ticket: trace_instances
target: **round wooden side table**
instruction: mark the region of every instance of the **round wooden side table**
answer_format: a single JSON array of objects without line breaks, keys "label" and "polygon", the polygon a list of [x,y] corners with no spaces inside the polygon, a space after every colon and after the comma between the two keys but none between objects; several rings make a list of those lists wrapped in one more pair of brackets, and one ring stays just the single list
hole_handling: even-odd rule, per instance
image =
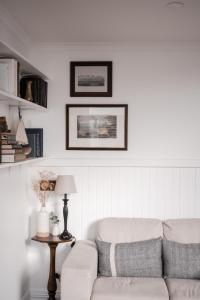
[{"label": "round wooden side table", "polygon": [[55,270],[56,250],[57,246],[62,243],[67,243],[71,245],[71,247],[73,247],[75,243],[75,238],[73,238],[70,240],[62,240],[58,237],[50,235],[47,237],[42,237],[34,236],[32,239],[32,240],[37,242],[44,243],[48,244],[48,245],[50,249],[50,260],[49,277],[47,287],[49,298],[49,300],[53,300],[57,299],[55,297],[57,288],[57,284],[56,279],[59,278],[59,274],[56,273]]}]

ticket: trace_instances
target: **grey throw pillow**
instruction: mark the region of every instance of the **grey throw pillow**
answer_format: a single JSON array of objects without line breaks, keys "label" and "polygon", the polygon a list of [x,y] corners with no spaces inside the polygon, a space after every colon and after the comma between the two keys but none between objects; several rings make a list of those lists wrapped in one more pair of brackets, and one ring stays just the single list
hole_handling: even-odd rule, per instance
[{"label": "grey throw pillow", "polygon": [[129,277],[162,277],[162,263],[161,256],[162,246],[162,242],[161,237],[157,239],[127,243],[119,243],[115,244],[97,240],[96,241],[98,252],[98,270],[100,276],[110,276]]},{"label": "grey throw pillow", "polygon": [[200,244],[184,244],[172,241],[164,240],[163,241],[163,249],[164,271],[164,275],[167,277],[171,278],[190,279],[200,279]]}]

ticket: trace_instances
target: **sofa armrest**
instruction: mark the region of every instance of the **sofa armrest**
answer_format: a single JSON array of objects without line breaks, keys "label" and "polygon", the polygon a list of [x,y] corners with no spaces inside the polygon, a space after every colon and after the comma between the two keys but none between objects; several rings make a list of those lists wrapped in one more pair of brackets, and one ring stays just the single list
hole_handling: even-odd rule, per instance
[{"label": "sofa armrest", "polygon": [[66,258],[62,266],[61,275],[61,300],[90,300],[93,284],[97,276],[97,269],[98,259],[97,250],[95,242],[89,241],[78,241],[72,249],[69,254]]}]

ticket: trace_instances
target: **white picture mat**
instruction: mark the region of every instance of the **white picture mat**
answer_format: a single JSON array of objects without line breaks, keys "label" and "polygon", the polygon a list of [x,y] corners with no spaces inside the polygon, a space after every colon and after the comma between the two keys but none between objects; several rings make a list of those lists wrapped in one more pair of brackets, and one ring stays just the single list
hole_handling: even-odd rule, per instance
[{"label": "white picture mat", "polygon": [[[108,87],[107,86],[107,82],[108,74],[107,76],[108,68],[107,66],[76,66],[75,69],[75,92],[107,92]],[[81,75],[86,75],[103,76],[104,78],[104,86],[78,86],[78,76],[80,76]]]},{"label": "white picture mat", "polygon": [[[104,147],[113,148],[124,148],[125,119],[125,107],[102,107],[98,108],[92,107],[70,107],[69,110],[69,147],[91,147],[106,148]],[[77,117],[81,115],[116,115],[117,119],[117,138],[77,138],[77,130],[78,132],[77,123]]]}]

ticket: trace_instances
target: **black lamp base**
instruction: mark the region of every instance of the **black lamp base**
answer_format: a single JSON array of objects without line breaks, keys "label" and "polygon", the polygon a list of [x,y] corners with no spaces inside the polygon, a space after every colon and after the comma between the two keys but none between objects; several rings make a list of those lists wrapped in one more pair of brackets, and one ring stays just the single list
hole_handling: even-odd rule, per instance
[{"label": "black lamp base", "polygon": [[71,240],[73,237],[71,233],[70,233],[66,230],[64,230],[59,236],[60,239],[63,240]]}]

